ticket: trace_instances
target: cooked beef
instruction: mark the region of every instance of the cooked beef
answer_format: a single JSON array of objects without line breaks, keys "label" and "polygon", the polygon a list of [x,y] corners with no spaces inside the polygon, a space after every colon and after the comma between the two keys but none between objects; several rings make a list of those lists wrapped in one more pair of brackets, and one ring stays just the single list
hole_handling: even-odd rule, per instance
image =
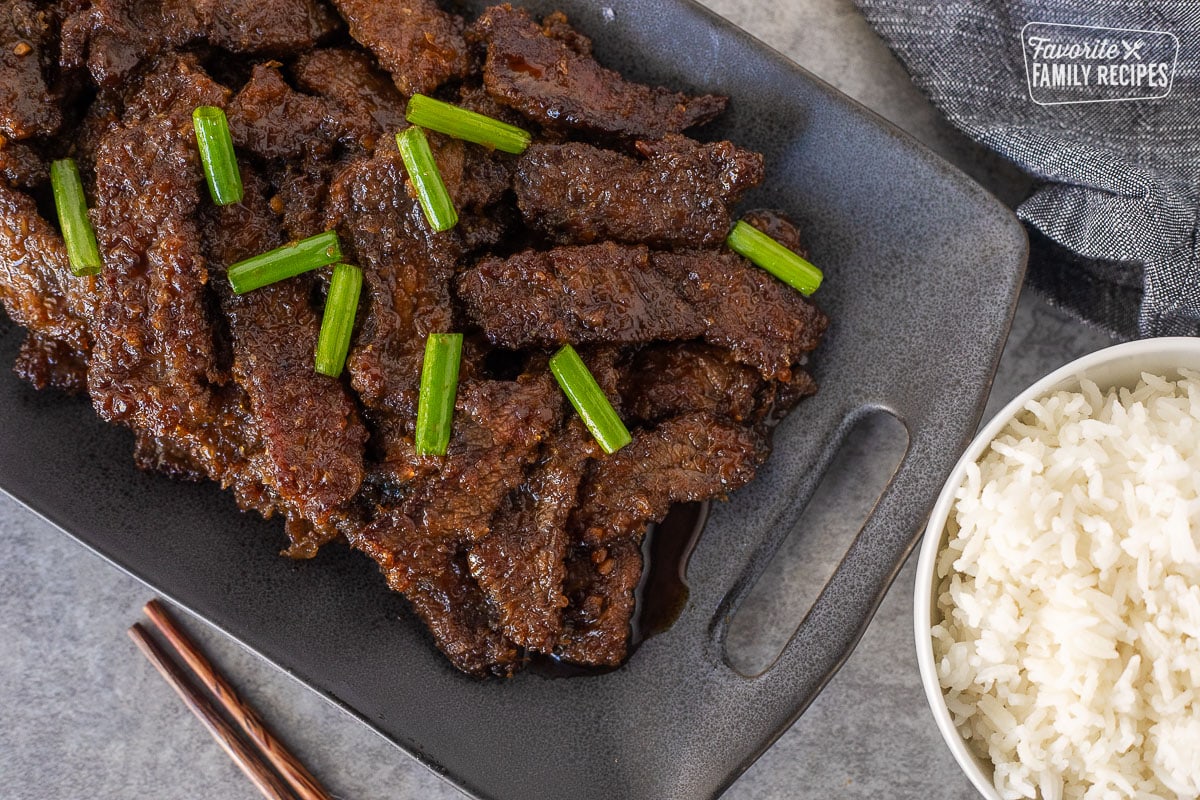
[{"label": "cooked beef", "polygon": [[735,254],[724,252],[652,252],[643,247],[606,244],[561,247],[545,252],[528,251],[506,259],[486,259],[460,277],[457,288],[470,314],[494,343],[510,348],[599,341],[630,343],[698,338],[728,348],[739,362],[755,367],[766,377],[787,380],[793,366],[815,348],[828,322],[822,312],[796,292]]},{"label": "cooked beef", "polygon": [[29,0],[8,0],[0,11],[0,134],[11,139],[24,139],[34,136],[48,136],[54,134],[62,123],[62,115],[57,98],[47,84],[43,70],[44,50],[50,42],[52,22],[50,11]]},{"label": "cooked beef", "polygon": [[366,525],[350,525],[346,535],[352,545],[364,552],[379,564],[391,589],[404,594],[417,614],[429,629],[437,645],[458,669],[473,675],[509,675],[517,666],[520,651],[491,624],[490,610],[454,542],[427,538],[407,516],[393,509]]},{"label": "cooked beef", "polygon": [[690,413],[666,421],[654,428],[638,431],[631,444],[607,458],[593,462],[580,496],[571,524],[588,544],[603,544],[628,536],[640,537],[647,523],[661,519],[673,503],[700,500],[723,495],[740,487],[752,479],[755,469],[767,456],[768,448],[763,436],[755,431],[705,413]]},{"label": "cooked beef", "polygon": [[448,284],[460,249],[454,234],[433,235],[416,200],[408,193],[402,160],[393,143],[387,143],[374,157],[355,160],[338,174],[332,185],[328,205],[328,227],[339,230],[344,246],[363,269],[365,302],[358,333],[347,362],[353,386],[365,405],[410,414],[415,407],[416,392],[427,334],[452,330],[453,316]]},{"label": "cooked beef", "polygon": [[[469,27],[431,0],[42,0],[10,0],[0,19],[0,302],[27,333],[16,360],[16,373],[35,386],[87,393],[99,415],[131,429],[137,465],[189,481],[207,477],[232,490],[240,508],[282,518],[289,557],[307,558],[338,536],[376,562],[455,667],[473,675],[510,675],[535,655],[600,667],[618,666],[628,655],[645,531],[676,503],[724,496],[748,481],[769,450],[771,423],[817,387],[806,367],[828,321],[808,300],[723,247],[736,202],[763,179],[762,157],[728,142],[701,144],[679,133],[718,114],[726,101],[628,82],[594,61],[591,41],[555,12],[540,21],[507,5],[493,7]],[[346,260],[363,268],[364,285],[343,377],[320,376],[313,366],[329,269],[308,272],[237,296],[227,282],[228,265],[326,230],[338,232]],[[519,157],[430,132],[430,146],[460,219],[452,231],[432,232],[394,142],[412,92],[427,92],[531,131],[534,144]],[[430,332],[465,333],[449,448],[445,456],[417,456],[414,439],[425,344]],[[77,160],[104,264],[98,277],[74,277],[54,221],[47,219],[49,159]],[[633,438],[611,456],[600,448],[548,370],[552,352],[572,343]],[[245,187],[243,202],[219,208],[210,202],[195,142],[191,112],[201,104],[226,109]],[[753,212],[742,217],[801,253],[799,231],[777,212]]]},{"label": "cooked beef", "polygon": [[349,25],[351,36],[373,52],[382,67],[390,73],[398,89],[407,96],[419,93],[430,93],[450,79],[464,77],[468,68],[466,45],[462,33],[462,20],[441,10],[433,0],[332,0]]},{"label": "cooked beef", "polygon": [[470,314],[495,344],[515,349],[532,346],[546,347],[571,342],[607,342],[630,344],[662,339],[690,339],[704,334],[704,321],[698,312],[684,301],[670,281],[654,269],[648,249],[641,247],[625,247],[608,242],[600,244],[559,248],[546,252],[527,251],[505,259],[485,259],[458,280],[458,291]]},{"label": "cooked beef", "polygon": [[[314,50],[300,57],[293,68],[298,82],[305,90],[334,101],[346,108],[354,119],[361,121],[371,120],[374,124],[374,133],[376,137],[395,132],[408,125],[404,120],[405,100],[387,78],[377,70],[369,57],[359,51],[341,48]],[[363,141],[363,148],[372,149],[373,143]]]},{"label": "cooked beef", "polygon": [[140,437],[161,442],[181,460],[234,490],[240,506],[267,514],[284,507],[271,488],[263,483],[257,464],[267,457],[248,400],[238,386],[219,386],[227,380],[216,358],[216,336],[209,310],[208,273],[197,216],[202,179],[189,116],[196,101],[221,105],[228,94],[190,61],[179,59],[166,61],[130,104],[125,119],[105,133],[97,149],[94,221],[105,265],[93,295],[96,307],[90,317],[94,342],[88,367],[88,392],[99,415],[130,426]]},{"label": "cooked beef", "polygon": [[643,559],[639,545],[633,540],[623,539],[606,546],[575,548],[569,557],[566,566],[565,594],[569,604],[564,613],[563,631],[554,649],[555,655],[565,661],[594,666],[618,666],[627,656],[632,617],[635,610],[635,591],[643,573]]},{"label": "cooked beef", "polygon": [[456,402],[454,434],[444,459],[414,456],[425,475],[409,487],[402,507],[429,538],[477,541],[488,534],[492,517],[508,495],[522,483],[526,467],[536,459],[540,445],[558,425],[564,402],[550,374],[525,375],[517,381],[474,381],[459,385]]},{"label": "cooked beef", "polygon": [[233,99],[228,110],[229,125],[235,145],[266,159],[296,159],[306,155],[321,156],[328,155],[336,142],[359,143],[368,138],[373,138],[373,127],[365,120],[355,117],[345,108],[331,100],[299,93],[290,88],[274,64],[260,64],[255,66],[250,80]]},{"label": "cooked beef", "polygon": [[[439,646],[458,667],[468,672],[507,672],[514,666],[518,650],[491,623],[487,601],[468,567],[465,554],[468,544],[488,537],[492,520],[509,494],[521,484],[527,466],[536,458],[540,446],[560,420],[562,400],[548,375],[527,375],[515,382],[481,381],[459,387],[452,441],[443,460],[407,455],[408,468],[395,468],[398,478],[422,477],[411,483],[410,492],[399,505],[387,509],[367,527],[350,526],[346,538],[378,562],[393,588],[404,593],[433,632]],[[410,443],[398,443],[397,450],[410,449]]]},{"label": "cooked beef", "polygon": [[545,127],[572,130],[585,133],[653,140],[707,122],[725,110],[726,98],[712,95],[692,97],[660,87],[652,87],[624,80],[620,75],[599,65],[590,55],[590,41],[570,29],[560,15],[553,15],[541,26],[534,21],[528,11],[505,4],[490,8],[470,27],[467,38],[485,48],[483,83],[493,97]]},{"label": "cooked beef", "polygon": [[764,232],[804,258],[809,258],[798,227],[779,212],[765,209],[756,209],[742,215],[742,220]]},{"label": "cooked beef", "polygon": [[564,429],[547,442],[545,454],[513,498],[496,514],[490,534],[470,548],[467,558],[469,567],[496,613],[498,625],[509,640],[524,648],[545,653],[552,652],[562,632],[562,613],[568,602],[562,591],[566,572],[565,560],[569,543],[566,524],[576,503],[579,487],[588,461],[602,453],[578,419],[571,419]]},{"label": "cooked beef", "polygon": [[659,248],[716,246],[723,242],[731,227],[730,208],[745,191],[761,182],[764,168],[761,155],[740,149],[728,142],[702,144],[674,134],[656,144],[638,143],[645,158],[640,160],[579,142],[530,146],[517,166],[515,185],[517,199],[526,223],[562,243],[584,244],[604,240],[645,244]]},{"label": "cooked beef", "polygon": [[[229,323],[235,377],[248,396],[266,451],[263,481],[275,490],[280,500],[317,524],[327,520],[331,512],[347,504],[357,492],[363,476],[363,449],[367,433],[341,383],[313,371],[313,360],[320,320],[309,304],[311,277],[304,274],[237,297],[221,282],[221,304]],[[216,280],[223,278],[224,266],[283,244],[277,222],[269,210],[255,175],[246,175],[244,202],[209,210],[206,240]]]},{"label": "cooked beef", "polygon": [[319,40],[336,29],[337,20],[319,0],[113,0],[93,0],[90,4],[67,17],[62,28],[62,63],[66,68],[87,67],[94,81],[102,87],[116,87],[143,62],[200,38],[234,52],[285,55],[310,48]]},{"label": "cooked beef", "polygon": [[[224,107],[231,92],[208,75],[193,55],[165,56],[153,65],[153,70],[143,78],[137,91],[125,99],[124,110],[120,120],[128,130],[142,123],[162,122],[165,116],[178,128],[187,128],[185,137],[182,130],[177,138],[189,139],[195,132],[190,128],[194,108],[201,105],[215,105]],[[115,123],[101,126],[103,135],[114,131]]]},{"label": "cooked beef", "polygon": [[802,361],[818,344],[828,324],[828,318],[813,304],[797,292],[736,254],[728,252],[658,253],[653,256],[654,268],[675,283],[682,298],[704,316],[706,341],[728,348],[739,362],[755,367],[766,377],[786,381],[790,378],[792,365]]},{"label": "cooked beef", "polygon": [[71,394],[86,391],[86,357],[62,341],[30,332],[20,347],[14,370],[22,378],[40,390],[49,387]]},{"label": "cooked beef", "polygon": [[[208,276],[195,217],[203,179],[190,122],[191,104],[178,103],[145,120],[134,118],[108,132],[97,149],[95,223],[105,267],[98,279],[97,310],[92,328],[96,338],[88,375],[93,403],[102,417],[163,435],[175,427],[209,416],[212,397],[209,382],[216,379],[212,330],[206,309],[205,288]],[[223,104],[224,94],[197,71],[175,72],[175,64],[166,64],[162,84],[187,83],[178,93],[190,99],[199,95],[212,104]],[[154,80],[147,82],[151,96],[143,98],[150,109],[163,97]]]},{"label": "cooked beef", "polygon": [[69,69],[86,67],[94,81],[102,87],[116,87],[145,60],[150,60],[190,41],[199,32],[200,24],[194,4],[189,0],[92,0],[89,4],[69,15],[63,23],[61,58],[63,66]]},{"label": "cooked beef", "polygon": [[32,198],[0,182],[0,297],[11,319],[44,339],[53,339],[82,354],[89,350],[91,342],[88,321],[94,313],[92,288],[95,278],[78,279],[71,274],[65,246],[60,236],[40,215]]},{"label": "cooked beef", "polygon": [[193,0],[202,28],[203,34],[210,43],[235,52],[283,55],[305,51],[338,28],[338,20],[321,0]]},{"label": "cooked beef", "polygon": [[770,417],[775,420],[781,419],[788,413],[803,399],[817,393],[818,386],[814,378],[806,369],[794,366],[790,378],[787,382],[776,383],[774,402],[770,409]]},{"label": "cooked beef", "polygon": [[274,182],[278,188],[278,194],[270,201],[273,213],[281,215],[284,227],[290,239],[298,240],[321,233],[326,230],[325,219],[325,207],[329,192],[329,188],[336,166],[326,158],[307,156],[298,160],[290,161],[272,173]]},{"label": "cooked beef", "polygon": [[701,343],[687,342],[654,344],[638,352],[628,370],[623,372],[621,394],[631,417],[652,423],[692,411],[699,411],[740,422],[754,422],[765,413],[764,402],[772,384],[764,380],[757,371],[734,361],[729,351]]},{"label": "cooked beef", "polygon": [[30,188],[48,182],[49,176],[48,166],[32,148],[23,143],[9,141],[0,143],[0,181],[16,187]]}]

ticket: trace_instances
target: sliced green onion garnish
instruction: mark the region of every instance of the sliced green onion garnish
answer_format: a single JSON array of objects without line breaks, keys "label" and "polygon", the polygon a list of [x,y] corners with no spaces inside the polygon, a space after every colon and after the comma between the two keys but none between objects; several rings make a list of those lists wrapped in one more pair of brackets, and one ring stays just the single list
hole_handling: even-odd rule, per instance
[{"label": "sliced green onion garnish", "polygon": [[428,222],[435,231],[440,232],[452,228],[459,220],[451,198],[440,175],[426,136],[421,128],[414,126],[406,129],[396,135],[397,145]]},{"label": "sliced green onion garnish", "polygon": [[463,334],[434,333],[428,336],[420,383],[415,438],[415,448],[418,455],[445,455],[450,438],[463,342]]},{"label": "sliced green onion garnish", "polygon": [[334,268],[328,292],[315,354],[315,371],[336,378],[341,374],[348,351],[362,285],[362,272],[357,266],[338,264]]},{"label": "sliced green onion garnish", "polygon": [[630,443],[631,435],[602,390],[574,348],[565,344],[549,361],[550,368],[559,384],[593,436],[606,453],[611,454]]},{"label": "sliced green onion garnish", "polygon": [[527,149],[531,141],[531,134],[520,128],[490,117],[420,94],[412,95],[407,107],[406,118],[410,123],[460,139],[518,155]]},{"label": "sliced green onion garnish", "polygon": [[77,167],[73,159],[63,159],[52,162],[50,173],[53,194],[60,225],[67,250],[70,269],[75,276],[97,275],[102,266],[96,238],[87,213],[86,200]]},{"label": "sliced green onion garnish", "polygon": [[241,294],[302,273],[340,261],[342,257],[338,235],[333,231],[328,231],[236,263],[228,268],[228,278],[235,292]]},{"label": "sliced green onion garnish", "polygon": [[193,116],[195,134],[208,188],[213,202],[221,206],[242,202],[243,187],[228,123],[225,113],[221,108],[210,106],[201,106],[194,109]]},{"label": "sliced green onion garnish", "polygon": [[727,244],[734,251],[807,296],[815,292],[822,282],[823,274],[819,269],[797,254],[756,228],[742,221],[738,221],[727,238]]}]

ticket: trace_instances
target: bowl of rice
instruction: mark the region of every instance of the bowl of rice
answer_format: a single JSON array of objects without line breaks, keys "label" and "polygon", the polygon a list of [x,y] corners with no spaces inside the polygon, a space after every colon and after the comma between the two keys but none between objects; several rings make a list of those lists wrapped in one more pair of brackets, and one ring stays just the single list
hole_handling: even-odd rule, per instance
[{"label": "bowl of rice", "polygon": [[928,701],[944,739],[979,792],[992,800],[1024,798],[1194,798],[1200,796],[1200,338],[1158,338],[1119,345],[1088,355],[1048,375],[1013,400],[982,429],[953,470],[933,510],[920,552],[914,610],[918,661]]}]

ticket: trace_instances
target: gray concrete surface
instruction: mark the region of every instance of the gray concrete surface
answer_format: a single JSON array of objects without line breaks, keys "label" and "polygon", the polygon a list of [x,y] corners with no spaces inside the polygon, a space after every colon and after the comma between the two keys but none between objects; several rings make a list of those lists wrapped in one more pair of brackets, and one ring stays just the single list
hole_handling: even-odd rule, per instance
[{"label": "gray concrete surface", "polygon": [[[0,719],[0,797],[18,800],[151,797],[167,800],[202,797],[252,800],[257,793],[127,642],[124,633],[151,592],[4,497],[0,500]],[[853,656],[809,710],[726,794],[735,800],[782,800],[786,798],[972,798],[973,792],[938,737],[922,695],[912,642],[910,611],[914,562],[907,564]],[[1011,203],[1021,197],[1026,183],[1006,165],[981,153],[939,119],[848,0],[707,0],[708,5],[933,147]],[[191,620],[189,625],[216,660],[337,797],[364,800],[461,797],[458,792],[363,726],[221,635]],[[1037,377],[1071,359],[1111,343],[1106,335],[1083,326],[1026,292],[992,393],[989,414]]]}]

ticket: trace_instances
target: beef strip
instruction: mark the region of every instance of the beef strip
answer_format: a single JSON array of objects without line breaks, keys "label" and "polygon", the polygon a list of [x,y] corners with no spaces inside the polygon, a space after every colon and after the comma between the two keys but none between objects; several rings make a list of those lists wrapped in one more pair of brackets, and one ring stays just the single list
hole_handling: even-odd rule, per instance
[{"label": "beef strip", "polygon": [[[204,105],[226,106],[230,91],[209,76],[193,55],[174,55],[165,57],[155,63],[151,71],[142,80],[136,92],[126,98],[120,120],[128,130],[142,123],[162,122],[162,117],[167,117],[179,127],[186,126],[195,150],[194,132],[191,127],[192,113],[197,106]],[[101,125],[103,135],[112,132],[116,124]],[[97,154],[97,162],[102,158]]]},{"label": "beef strip", "polygon": [[493,152],[477,145],[434,134],[430,138],[441,173],[459,216],[459,221],[454,230],[460,238],[463,249],[476,249],[497,244],[509,233],[513,215],[506,215],[497,206],[511,187],[512,158],[502,153]]},{"label": "beef strip", "polygon": [[656,253],[653,258],[655,269],[675,283],[681,296],[704,316],[706,342],[729,348],[738,361],[757,368],[764,377],[789,381],[792,365],[804,360],[818,344],[828,324],[828,319],[823,312],[799,293],[738,255],[728,252]]},{"label": "beef strip", "polygon": [[50,90],[43,72],[44,49],[52,43],[52,20],[50,11],[29,0],[7,0],[0,12],[0,134],[11,139],[24,139],[35,136],[52,136],[62,124],[62,115],[57,96]]},{"label": "beef strip", "polygon": [[76,353],[87,354],[91,343],[88,321],[93,312],[95,277],[78,278],[71,274],[65,246],[59,233],[40,216],[32,198],[0,182],[0,297],[11,319],[42,338],[58,341]]},{"label": "beef strip", "polygon": [[93,0],[89,4],[71,14],[63,21],[60,62],[69,69],[86,67],[95,82],[102,87],[117,87],[144,60],[149,60],[189,41],[199,33],[200,25],[196,10],[191,0]]},{"label": "beef strip", "polygon": [[654,140],[709,121],[724,110],[727,98],[710,95],[691,97],[659,87],[652,87],[628,81],[615,72],[602,67],[590,57],[590,43],[581,35],[570,30],[563,17],[554,15],[540,27],[525,10],[505,4],[489,8],[468,30],[468,39],[485,47],[484,85],[493,97],[547,128],[568,129],[595,134]]},{"label": "beef strip", "polygon": [[207,476],[204,466],[196,461],[186,449],[179,447],[170,437],[155,437],[138,432],[135,436],[135,443],[133,456],[136,466],[142,470],[161,473],[175,479],[197,481]]},{"label": "beef strip", "polygon": [[779,211],[766,209],[756,209],[743,214],[741,220],[760,230],[803,257],[808,259],[808,252],[803,243],[801,235],[797,227]]},{"label": "beef strip", "polygon": [[493,515],[511,491],[521,484],[526,466],[536,458],[541,444],[557,426],[562,413],[562,397],[550,374],[523,375],[518,381],[477,381],[460,384],[456,401],[454,433],[446,457],[438,459],[423,458],[431,472],[410,486],[403,507],[428,537],[475,541],[487,535]]},{"label": "beef strip", "polygon": [[643,573],[643,559],[639,544],[630,538],[595,547],[579,546],[573,549],[567,561],[564,589],[569,605],[564,612],[562,632],[554,648],[555,655],[564,661],[599,667],[616,667],[627,657],[632,618],[635,611],[635,592]]},{"label": "beef strip", "polygon": [[468,312],[494,343],[510,348],[599,341],[631,343],[703,337],[708,342],[728,348],[739,362],[752,366],[768,378],[789,379],[791,368],[817,346],[828,318],[801,295],[733,253],[700,251],[679,253],[651,252],[644,247],[607,244],[561,247],[545,252],[528,251],[506,259],[486,259],[460,277],[457,288]]},{"label": "beef strip", "polygon": [[[95,226],[105,266],[97,281],[97,311],[92,315],[94,342],[88,373],[88,386],[95,409],[105,419],[119,421],[153,437],[172,437],[216,478],[227,483],[242,461],[240,436],[229,433],[237,428],[236,410],[221,403],[212,386],[221,375],[214,358],[214,335],[208,316],[206,290],[208,276],[195,217],[202,178],[190,120],[192,98],[201,97],[210,104],[222,104],[226,93],[195,67],[176,61],[165,63],[159,80],[147,82],[148,92],[134,107],[150,109],[165,97],[184,97],[188,102],[175,104],[142,121],[134,114],[106,134],[97,148]],[[166,92],[158,84],[188,84]]]},{"label": "beef strip", "polygon": [[727,349],[696,342],[665,342],[651,345],[638,352],[627,370],[622,373],[621,393],[625,399],[630,419],[651,423],[693,411],[701,411],[730,419],[741,424],[756,425],[781,418],[802,399],[815,393],[817,386],[811,375],[800,365],[794,365],[788,382],[763,379],[757,370],[738,363]]},{"label": "beef strip", "polygon": [[319,0],[193,0],[204,34],[211,43],[235,52],[283,55],[307,51],[338,28],[339,22],[334,14]]},{"label": "beef strip", "polygon": [[702,144],[674,134],[661,142],[638,144],[645,158],[640,160],[579,142],[556,145],[532,145],[518,164],[514,189],[526,223],[562,243],[589,243],[605,239],[628,243],[644,243],[656,248],[713,247],[723,242],[731,227],[730,208],[745,191],[761,182],[763,175],[763,156],[741,149],[728,142]]},{"label": "beef strip", "polygon": [[631,443],[607,458],[593,462],[570,524],[588,544],[602,544],[628,536],[640,537],[646,524],[664,518],[672,503],[704,500],[733,491],[748,482],[768,452],[764,438],[757,432],[702,412],[693,412],[665,421],[653,429],[638,431]]},{"label": "beef strip", "polygon": [[727,350],[696,342],[674,342],[651,345],[640,351],[622,377],[621,393],[632,418],[651,423],[692,411],[701,411],[740,422],[753,423],[765,413],[764,401],[769,402],[769,385],[755,369],[737,363]]},{"label": "beef strip", "polygon": [[527,251],[505,259],[487,258],[459,278],[458,292],[472,318],[480,325],[493,343],[512,348],[590,342],[637,343],[660,339],[694,338],[704,333],[703,319],[654,268],[646,247],[625,247],[607,242],[600,244],[559,248],[546,252]]},{"label": "beef strip", "polygon": [[374,140],[374,130],[370,120],[355,116],[341,104],[328,99],[299,93],[289,86],[274,63],[255,65],[249,81],[234,98],[228,109],[229,125],[234,144],[265,159],[295,159],[305,156],[319,158],[330,154],[336,141],[360,145],[366,139]]},{"label": "beef strip", "polygon": [[[401,503],[388,509],[366,527],[348,526],[347,539],[379,563],[393,589],[404,592],[430,629],[438,645],[461,670],[477,674],[488,671],[504,674],[514,668],[517,650],[491,623],[489,605],[467,566],[464,546],[489,536],[492,518],[510,493],[521,484],[527,466],[536,458],[541,444],[558,425],[563,401],[549,376],[527,374],[516,382],[478,381],[459,386],[451,444],[444,459],[409,455],[410,467],[396,469],[410,484]],[[397,444],[397,451],[411,447],[411,441]]]},{"label": "beef strip", "polygon": [[337,27],[337,20],[319,0],[121,0],[92,0],[91,4],[67,16],[62,29],[62,63],[66,68],[87,67],[94,81],[102,87],[117,87],[142,63],[200,38],[234,52],[285,55],[309,49]]},{"label": "beef strip", "polygon": [[337,165],[324,158],[306,157],[295,161],[290,161],[280,169],[271,171],[272,181],[278,188],[278,193],[271,201],[272,211],[280,215],[284,226],[290,239],[298,240],[321,233],[327,229],[325,221],[325,206],[329,192],[329,185]]},{"label": "beef strip", "polygon": [[70,394],[77,394],[86,390],[86,357],[61,341],[31,332],[27,335],[20,348],[14,368],[15,373],[39,390],[51,387]]},{"label": "beef strip", "polygon": [[34,149],[24,143],[9,141],[0,143],[0,181],[15,187],[29,188],[49,182],[49,170],[46,164]]},{"label": "beef strip", "polygon": [[391,588],[405,595],[415,612],[428,628],[436,644],[456,668],[471,675],[510,675],[518,666],[519,650],[491,625],[490,611],[457,546],[444,540],[427,538],[408,517],[393,510],[364,526],[350,525],[346,533],[349,541],[379,564]]},{"label": "beef strip", "polygon": [[364,271],[364,305],[360,315],[360,328],[346,363],[353,386],[366,406],[409,415],[415,408],[415,395],[427,334],[454,329],[448,282],[453,273],[461,247],[455,233],[432,234],[417,201],[408,193],[402,160],[391,142],[374,156],[353,161],[336,176],[330,189],[328,227],[337,229],[356,262]]},{"label": "beef strip", "polygon": [[348,503],[357,492],[363,476],[363,448],[367,436],[352,402],[340,382],[314,372],[313,361],[320,320],[309,304],[311,277],[304,274],[239,296],[233,294],[225,282],[223,266],[281,245],[282,238],[254,173],[243,167],[245,194],[243,203],[207,209],[207,241],[223,310],[228,319],[234,356],[233,373],[248,397],[266,449],[263,480],[289,506],[297,509],[305,518],[318,524],[328,520],[330,513]]},{"label": "beef strip", "polygon": [[[407,125],[404,119],[405,100],[395,87],[374,65],[369,57],[356,50],[338,48],[314,50],[301,56],[292,69],[300,86],[311,93],[340,103],[357,120],[372,120],[376,137],[398,131]],[[373,144],[362,142],[365,149],[373,149]]]},{"label": "beef strip", "polygon": [[757,465],[767,458],[766,441],[756,432],[703,413],[691,413],[666,421],[654,429],[637,432],[632,443],[611,456],[591,462],[571,523],[576,539],[567,562],[567,578],[563,589],[570,603],[564,615],[563,630],[554,652],[565,661],[598,666],[616,666],[626,658],[635,604],[634,593],[642,574],[641,540],[647,523],[663,519],[672,503],[708,499],[740,487],[752,478]]},{"label": "beef strip", "polygon": [[462,20],[441,10],[434,0],[333,0],[335,6],[349,25],[351,35],[377,57],[381,66],[390,73],[397,88],[407,97],[417,93],[431,93],[443,83],[465,75],[469,66],[466,45],[462,35]]},{"label": "beef strip", "polygon": [[329,183],[336,168],[336,164],[325,158],[305,158],[267,165],[265,172],[277,193],[269,199],[269,207],[280,221],[289,240],[299,240],[325,231],[325,204],[328,197]]},{"label": "beef strip", "polygon": [[91,173],[95,160],[95,153],[103,136],[112,128],[120,123],[123,104],[115,92],[103,92],[91,103],[72,136],[70,155],[76,160],[86,189],[92,189]]},{"label": "beef strip", "polygon": [[588,461],[603,454],[580,420],[572,416],[561,430],[546,442],[541,459],[517,492],[495,516],[491,533],[469,549],[467,563],[495,612],[499,626],[508,639],[526,649],[551,653],[562,632],[562,614],[568,600],[563,593],[569,537],[566,528]]}]

